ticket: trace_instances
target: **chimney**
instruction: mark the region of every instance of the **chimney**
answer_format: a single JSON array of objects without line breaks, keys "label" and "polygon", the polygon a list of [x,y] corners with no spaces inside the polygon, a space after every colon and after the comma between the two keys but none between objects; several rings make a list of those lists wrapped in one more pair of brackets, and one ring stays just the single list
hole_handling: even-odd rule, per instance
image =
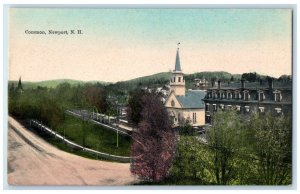
[{"label": "chimney", "polygon": [[268,78],[268,83],[270,91],[271,90],[273,90],[273,78]]},{"label": "chimney", "polygon": [[221,85],[221,81],[219,79],[218,81],[218,90],[220,90]]},{"label": "chimney", "polygon": [[241,79],[241,88],[244,89],[245,87],[245,80],[243,79]]}]

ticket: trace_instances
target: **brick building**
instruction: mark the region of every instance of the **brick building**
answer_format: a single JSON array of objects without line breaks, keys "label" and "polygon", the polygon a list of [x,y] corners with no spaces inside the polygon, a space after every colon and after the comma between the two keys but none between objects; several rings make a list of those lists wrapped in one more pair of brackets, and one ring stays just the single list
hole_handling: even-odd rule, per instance
[{"label": "brick building", "polygon": [[276,115],[280,115],[291,116],[292,110],[292,85],[290,80],[289,82],[283,81],[275,81],[272,79],[268,79],[268,81],[252,82],[245,82],[243,79],[240,83],[236,83],[222,84],[219,80],[217,85],[207,90],[207,94],[203,100],[205,103],[205,123],[210,124],[212,120],[212,117],[216,112],[221,110],[232,109],[236,110],[247,117],[253,113],[257,112],[261,114],[270,113]]}]

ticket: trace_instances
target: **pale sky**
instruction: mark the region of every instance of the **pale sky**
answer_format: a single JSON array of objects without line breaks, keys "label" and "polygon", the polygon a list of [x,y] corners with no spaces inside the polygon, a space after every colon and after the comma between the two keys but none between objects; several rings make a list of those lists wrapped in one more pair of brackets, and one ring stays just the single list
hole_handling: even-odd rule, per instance
[{"label": "pale sky", "polygon": [[[12,8],[10,12],[9,25],[9,80],[16,80],[21,76],[23,81],[36,81],[56,79],[73,79],[86,81],[93,80],[112,82],[120,81],[167,71],[174,69],[177,42],[180,42],[180,58],[182,68],[185,74],[204,71],[226,71],[232,73],[256,72],[267,75],[278,77],[283,74],[291,74],[292,42],[291,38],[292,30],[291,25],[292,13],[290,9],[99,9],[75,8],[70,9],[44,8]],[[80,35],[44,35],[26,34],[25,31],[40,31],[59,30],[80,30],[84,33]]]}]

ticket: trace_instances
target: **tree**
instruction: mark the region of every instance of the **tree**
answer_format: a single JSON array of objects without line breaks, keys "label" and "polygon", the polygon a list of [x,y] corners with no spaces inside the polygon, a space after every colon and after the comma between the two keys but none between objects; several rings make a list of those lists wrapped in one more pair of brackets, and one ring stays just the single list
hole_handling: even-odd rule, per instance
[{"label": "tree", "polygon": [[140,89],[137,89],[132,92],[131,93],[129,98],[128,103],[127,117],[129,122],[135,125],[137,125],[141,122],[142,118],[142,115],[141,115],[143,107],[142,101],[142,97],[146,94],[145,93],[144,91]]},{"label": "tree", "polygon": [[234,179],[237,174],[236,169],[236,156],[239,152],[242,147],[243,140],[244,138],[243,123],[239,115],[233,110],[228,111],[220,111],[216,113],[213,119],[212,127],[208,128],[207,133],[207,141],[212,153],[212,162],[213,160],[212,170],[214,174],[216,183],[224,185],[229,184]]},{"label": "tree", "polygon": [[210,156],[210,151],[206,145],[200,141],[198,137],[192,132],[192,127],[188,122],[179,129],[180,136],[176,148],[176,154],[174,158],[169,179],[171,179],[174,183],[179,184],[206,184],[212,181],[210,179],[210,176],[206,175],[209,173],[208,168],[210,159],[209,154]]},{"label": "tree", "polygon": [[142,119],[138,125],[138,129],[134,130],[132,136],[133,142],[131,148],[131,154],[133,158],[131,165],[131,172],[136,175],[145,180],[150,181],[157,181],[161,180],[167,176],[169,172],[171,166],[174,153],[175,145],[175,133],[170,124],[167,111],[161,102],[158,96],[154,94],[148,94],[142,96],[142,100],[143,108],[141,113]]},{"label": "tree", "polygon": [[292,148],[292,135],[291,118],[279,117],[275,117],[270,114],[264,115],[263,117],[258,114],[256,114],[251,117],[249,124],[249,142],[252,146],[254,155],[257,157],[257,167],[255,172],[257,179],[255,180],[255,184],[278,185],[287,184],[291,184],[291,176],[292,158],[291,154]]}]

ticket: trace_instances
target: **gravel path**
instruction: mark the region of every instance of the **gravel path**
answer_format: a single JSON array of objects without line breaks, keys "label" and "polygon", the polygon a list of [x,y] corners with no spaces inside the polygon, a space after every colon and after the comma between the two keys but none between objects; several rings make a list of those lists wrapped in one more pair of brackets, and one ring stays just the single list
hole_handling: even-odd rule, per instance
[{"label": "gravel path", "polygon": [[8,145],[8,165],[7,169],[8,173],[8,183],[11,185],[129,185],[137,181],[135,177],[132,176],[129,169],[130,165],[127,163],[117,163],[93,160],[74,155],[60,150],[45,141],[24,127],[13,118],[9,116]]}]

